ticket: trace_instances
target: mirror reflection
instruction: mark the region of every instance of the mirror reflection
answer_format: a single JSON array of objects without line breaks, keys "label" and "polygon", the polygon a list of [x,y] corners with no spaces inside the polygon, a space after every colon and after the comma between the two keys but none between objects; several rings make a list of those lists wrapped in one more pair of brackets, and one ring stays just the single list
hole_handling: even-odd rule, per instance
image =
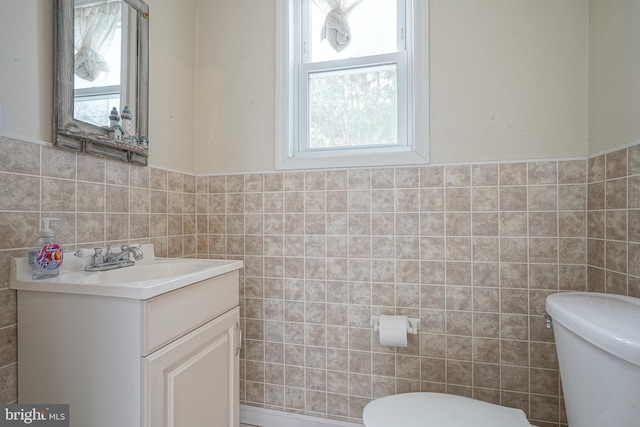
[{"label": "mirror reflection", "polygon": [[114,108],[120,113],[129,103],[126,93],[135,93],[135,87],[129,84],[128,75],[129,66],[135,73],[135,60],[130,61],[129,51],[135,52],[135,45],[131,46],[131,34],[135,43],[136,27],[135,16],[127,3],[120,1],[75,0],[74,9],[74,118],[97,126],[106,127],[110,126],[109,117]]}]

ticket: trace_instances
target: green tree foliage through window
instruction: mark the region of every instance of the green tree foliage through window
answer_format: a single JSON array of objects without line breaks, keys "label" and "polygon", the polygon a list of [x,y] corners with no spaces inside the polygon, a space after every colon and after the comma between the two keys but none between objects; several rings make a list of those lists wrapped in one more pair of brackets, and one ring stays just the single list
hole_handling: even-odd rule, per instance
[{"label": "green tree foliage through window", "polygon": [[394,64],[353,70],[316,73],[310,75],[309,84],[310,109],[309,114],[309,149],[319,149],[360,146],[371,146],[392,145],[397,143],[397,72]]}]

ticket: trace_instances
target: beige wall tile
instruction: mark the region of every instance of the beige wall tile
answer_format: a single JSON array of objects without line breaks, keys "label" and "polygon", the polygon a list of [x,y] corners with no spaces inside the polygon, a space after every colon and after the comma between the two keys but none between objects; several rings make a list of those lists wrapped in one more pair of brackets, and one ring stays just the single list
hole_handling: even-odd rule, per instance
[{"label": "beige wall tile", "polygon": [[557,212],[529,212],[529,236],[534,237],[556,237],[558,227],[557,216]]},{"label": "beige wall tile", "polygon": [[167,171],[155,168],[149,168],[149,187],[154,190],[158,190],[167,191],[168,189],[168,173]]},{"label": "beige wall tile", "polygon": [[132,187],[145,188],[149,188],[150,180],[150,169],[152,168],[133,165],[130,165],[130,184]]},{"label": "beige wall tile", "polygon": [[178,172],[167,171],[167,190],[173,192],[183,192],[183,174]]},{"label": "beige wall tile", "polygon": [[15,362],[0,368],[0,378],[4,379],[0,383],[0,398],[3,402],[12,403],[17,403],[17,364]]},{"label": "beige wall tile", "polygon": [[458,166],[446,166],[444,172],[444,178],[445,186],[450,187],[463,187],[471,185],[471,167],[468,165],[460,165]]},{"label": "beige wall tile", "polygon": [[499,185],[527,185],[527,163],[514,163],[512,164],[499,164]]},{"label": "beige wall tile", "polygon": [[40,208],[40,179],[35,176],[23,175],[4,173],[0,173],[0,211],[38,211]]},{"label": "beige wall tile", "polygon": [[17,330],[16,325],[12,325],[0,329],[0,366],[6,366],[16,361],[17,359]]},{"label": "beige wall tile", "polygon": [[105,204],[106,212],[113,212],[128,213],[130,210],[129,206],[130,196],[129,191],[129,187],[108,185],[107,184],[105,194]]},{"label": "beige wall tile", "polygon": [[553,263],[558,262],[558,243],[556,238],[529,238],[529,262],[540,263]]},{"label": "beige wall tile", "polygon": [[76,152],[47,147],[42,147],[42,154],[43,158],[42,167],[42,176],[66,179],[76,179]]},{"label": "beige wall tile", "polygon": [[555,210],[558,208],[558,186],[536,186],[528,186],[528,208],[530,211]]},{"label": "beige wall tile", "polygon": [[36,237],[40,228],[40,221],[38,213],[11,212],[0,212],[0,249],[28,248],[33,244],[35,235]]},{"label": "beige wall tile", "polygon": [[588,183],[596,182],[605,180],[605,155],[594,157],[588,159]]},{"label": "beige wall tile", "polygon": [[558,213],[558,235],[561,237],[584,237],[587,225],[587,219],[585,211],[562,211]]},{"label": "beige wall tile", "polygon": [[[309,172],[305,172],[305,187],[304,187],[306,191],[324,191],[326,179],[324,171],[313,171]],[[258,188],[258,186],[254,185],[252,187]],[[247,175],[250,177],[253,175]],[[257,191],[256,189],[252,191]],[[249,191],[248,189],[245,191]]]},{"label": "beige wall tile", "polygon": [[[63,212],[76,211],[76,182],[69,180],[62,180],[50,178],[41,178],[41,209],[45,211]],[[84,192],[82,194],[83,198],[82,201],[87,203],[82,204],[83,208],[88,203],[88,199],[95,196],[96,202],[92,203],[93,209],[105,208],[100,202],[104,200],[104,186],[98,184],[97,187],[91,189],[91,195]]]},{"label": "beige wall tile", "polygon": [[583,160],[575,160],[571,161],[558,161],[558,184],[581,184],[587,182],[587,161]]},{"label": "beige wall tile", "polygon": [[548,162],[532,162],[527,164],[528,174],[528,185],[554,184],[557,183],[557,162],[546,161]]},{"label": "beige wall tile", "polygon": [[606,194],[605,201],[605,205],[607,209],[623,209],[627,208],[627,179],[625,178],[611,180],[605,183],[605,190]]},{"label": "beige wall tile", "polygon": [[[80,212],[105,212],[105,185],[101,184],[85,182],[77,182],[77,210]],[[53,186],[58,184],[52,183]]]},{"label": "beige wall tile", "polygon": [[499,164],[487,164],[485,165],[472,165],[471,177],[473,186],[495,186],[499,184]]},{"label": "beige wall tile", "polygon": [[130,168],[128,163],[114,160],[106,160],[105,165],[106,183],[109,184],[128,186],[130,185]]},{"label": "beige wall tile", "polygon": [[605,176],[607,180],[612,179],[623,177],[627,176],[627,168],[628,162],[626,149],[622,149],[609,153],[605,155]]},{"label": "beige wall tile", "polygon": [[77,229],[76,234],[78,242],[84,243],[95,242],[103,242],[105,239],[105,213],[77,213]]},{"label": "beige wall tile", "polygon": [[640,176],[633,176],[628,178],[628,208],[640,208]]},{"label": "beige wall tile", "polygon": [[499,196],[498,187],[472,187],[472,211],[497,211],[499,208]]},{"label": "beige wall tile", "polygon": [[191,194],[195,194],[197,190],[197,180],[196,176],[192,175],[184,174],[183,177],[183,187],[182,191],[185,193]]},{"label": "beige wall tile", "polygon": [[36,144],[30,144],[6,137],[0,135],[0,171],[7,172],[40,175],[41,167],[40,155],[41,146]]},{"label": "beige wall tile", "polygon": [[444,187],[444,167],[434,167],[430,166],[426,167],[420,168],[420,187]]},{"label": "beige wall tile", "polygon": [[470,188],[447,188],[445,192],[445,209],[448,211],[471,211],[471,192]]},{"label": "beige wall tile", "polygon": [[511,186],[506,187],[501,187],[499,192],[500,202],[500,211],[527,211],[527,188],[522,186],[515,187]]},{"label": "beige wall tile", "polygon": [[105,183],[106,163],[106,159],[83,154],[77,154],[77,179],[80,181],[87,181],[99,183]]},{"label": "beige wall tile", "polygon": [[[106,229],[106,241],[119,241],[126,242],[129,238],[129,214],[107,214],[106,217],[106,221],[105,225]],[[161,235],[166,235],[166,231]]]}]

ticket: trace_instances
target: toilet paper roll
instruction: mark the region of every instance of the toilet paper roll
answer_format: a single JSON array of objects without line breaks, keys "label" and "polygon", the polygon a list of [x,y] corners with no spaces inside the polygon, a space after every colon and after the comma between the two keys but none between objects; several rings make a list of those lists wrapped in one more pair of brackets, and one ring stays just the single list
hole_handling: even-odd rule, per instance
[{"label": "toilet paper roll", "polygon": [[379,318],[379,331],[380,345],[383,346],[407,347],[407,316],[399,316],[381,315]]}]

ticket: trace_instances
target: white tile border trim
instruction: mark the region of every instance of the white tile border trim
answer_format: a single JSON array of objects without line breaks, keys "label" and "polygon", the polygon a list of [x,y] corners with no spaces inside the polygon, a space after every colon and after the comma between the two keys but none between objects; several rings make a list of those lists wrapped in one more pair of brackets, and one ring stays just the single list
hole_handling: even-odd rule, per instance
[{"label": "white tile border trim", "polygon": [[363,427],[362,424],[351,423],[321,418],[312,417],[304,415],[289,413],[244,405],[240,405],[240,422],[244,424],[253,425],[263,427]]}]

